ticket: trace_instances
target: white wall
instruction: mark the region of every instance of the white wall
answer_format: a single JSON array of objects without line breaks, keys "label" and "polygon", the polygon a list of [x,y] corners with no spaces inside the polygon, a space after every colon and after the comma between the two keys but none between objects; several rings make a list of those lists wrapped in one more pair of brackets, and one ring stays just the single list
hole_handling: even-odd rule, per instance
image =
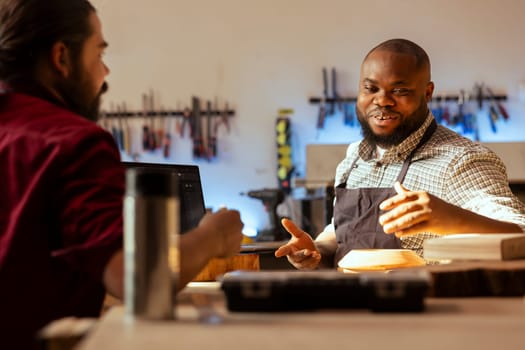
[{"label": "white wall", "polygon": [[[522,141],[525,124],[525,105],[517,99],[519,82],[525,80],[525,48],[523,44],[525,0],[369,0],[365,1],[345,0],[93,0],[103,22],[103,29],[110,44],[105,58],[112,71],[108,79],[111,89],[105,98],[104,107],[108,108],[110,102],[126,102],[133,110],[141,107],[141,93],[152,88],[165,107],[174,109],[178,103],[189,104],[192,94],[208,99],[228,100],[237,112],[229,135],[219,134],[219,159],[212,163],[192,161],[190,139],[175,139],[173,155],[167,162],[196,163],[201,167],[207,205],[214,207],[223,204],[240,209],[247,226],[261,229],[266,223],[266,216],[259,201],[237,195],[240,191],[277,186],[274,126],[277,109],[284,107],[294,108],[295,113],[292,118],[294,158],[299,174],[304,175],[304,145],[311,143],[346,143],[359,138],[359,129],[344,127],[339,115],[329,118],[325,129],[318,133],[315,128],[318,107],[308,103],[308,96],[320,95],[322,85],[321,68],[335,66],[340,73],[339,92],[348,95],[355,95],[361,60],[368,50],[381,41],[395,37],[404,37],[419,43],[430,54],[437,93],[456,93],[460,88],[469,89],[477,82],[485,82],[499,93],[506,93],[510,98],[508,104],[512,119],[507,123],[500,123],[497,135],[489,132],[485,116],[480,121],[482,141]],[[164,161],[162,157],[148,156],[143,160]]]}]

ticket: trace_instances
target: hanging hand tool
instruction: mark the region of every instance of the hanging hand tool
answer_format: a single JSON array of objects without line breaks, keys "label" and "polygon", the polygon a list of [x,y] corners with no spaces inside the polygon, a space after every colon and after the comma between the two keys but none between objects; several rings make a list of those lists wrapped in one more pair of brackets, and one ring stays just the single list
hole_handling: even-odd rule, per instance
[{"label": "hanging hand tool", "polygon": [[460,92],[458,96],[458,112],[456,118],[457,124],[459,124],[462,128],[464,134],[469,133],[468,126],[466,122],[465,107],[465,92],[464,90],[460,90]]},{"label": "hanging hand tool", "polygon": [[130,145],[130,136],[128,124],[128,118],[125,101],[122,104],[122,117],[123,121],[120,125],[121,130],[122,134],[122,140],[124,152],[128,154],[131,154]]},{"label": "hanging hand tool", "polygon": [[154,114],[156,114],[158,119],[158,123],[159,127],[155,131],[157,143],[156,141],[156,148],[159,149],[163,149],[164,143],[164,139],[165,117],[160,109],[156,112],[152,105],[152,109],[154,109]]},{"label": "hanging hand tool", "polygon": [[497,101],[497,106],[500,113],[505,121],[507,121],[509,118],[509,116],[506,110],[503,106],[502,103],[498,102]]},{"label": "hanging hand tool", "polygon": [[148,117],[148,97],[146,93],[145,92],[142,96],[143,101],[142,102],[143,111],[142,109],[143,124],[143,139],[142,137],[143,150],[145,151],[149,150],[150,146],[150,132],[147,119]]},{"label": "hanging hand tool", "polygon": [[193,157],[197,159],[203,157],[203,147],[201,127],[201,120],[200,99],[197,97],[192,97],[192,106],[193,128],[192,126],[193,134]]},{"label": "hanging hand tool", "polygon": [[353,127],[355,123],[354,124],[355,116],[355,108],[354,104],[350,102],[347,102],[343,104],[343,109],[344,125],[351,127]]},{"label": "hanging hand tool", "polygon": [[318,115],[317,124],[317,129],[323,129],[326,115],[325,102],[324,98],[322,98],[320,104]]},{"label": "hanging hand tool", "polygon": [[164,121],[165,129],[163,132],[163,139],[162,144],[163,154],[164,158],[169,158],[170,154],[171,141],[170,126],[171,117],[167,114],[164,116],[164,109],[161,105],[160,110],[161,117],[166,117]]},{"label": "hanging hand tool", "polygon": [[451,122],[451,126],[456,126],[460,125],[462,128],[464,125],[463,121],[464,119],[463,106],[464,100],[463,102],[464,97],[461,91],[460,92],[458,96],[457,109],[456,113],[452,115]]},{"label": "hanging hand tool", "polygon": [[117,103],[116,108],[116,112],[114,117],[112,121],[112,133],[118,147],[120,151],[123,151],[122,135],[120,127],[119,127],[121,115],[120,107]]},{"label": "hanging hand tool", "polygon": [[[205,111],[202,116],[201,114],[200,133],[202,137],[201,140],[202,144],[201,149],[201,158],[209,159],[208,158],[208,122],[207,124],[208,117],[207,102],[205,105]],[[202,117],[204,117],[204,122],[202,122]]]},{"label": "hanging hand tool", "polygon": [[212,113],[212,105],[211,101],[207,101],[206,115],[207,121],[207,142],[206,153],[208,161],[212,160],[216,155],[216,134],[212,131],[214,131],[211,124],[212,118],[213,118]]},{"label": "hanging hand tool", "polygon": [[442,120],[446,125],[450,125],[451,119],[450,113],[446,99],[446,96],[443,96],[441,101],[442,111],[443,111],[442,116]]},{"label": "hanging hand tool", "polygon": [[155,129],[155,114],[154,97],[153,90],[150,90],[150,93],[148,97],[148,115],[150,115],[150,121],[149,140],[150,141],[149,146],[149,150],[153,151],[159,146],[160,142],[158,139],[158,137],[157,133]]},{"label": "hanging hand tool", "polygon": [[437,98],[433,98],[430,103],[430,108],[438,124],[441,124],[443,117],[443,111],[441,107],[440,102],[441,98],[439,97],[435,97]]},{"label": "hanging hand tool", "polygon": [[489,108],[489,121],[492,132],[495,133],[497,132],[496,123],[498,116],[497,117],[497,112],[494,106],[492,104]]},{"label": "hanging hand tool", "polygon": [[328,90],[327,73],[326,68],[323,68],[322,73],[323,71],[323,95],[321,99],[320,104],[317,122],[317,129],[322,129],[324,128],[324,124],[327,111],[326,110],[326,102],[328,97],[328,93],[327,88]]},{"label": "hanging hand tool", "polygon": [[463,132],[466,134],[473,134],[475,141],[479,136],[477,134],[475,118],[476,119],[475,113],[472,110],[472,106],[471,99],[469,94],[463,90],[461,90],[461,94],[463,101]]},{"label": "hanging hand tool", "polygon": [[228,102],[225,102],[224,109],[221,110],[219,109],[217,99],[214,100],[215,111],[220,114],[216,117],[213,129],[213,133],[209,145],[211,153],[213,158],[217,157],[218,149],[218,129],[220,125],[224,125],[228,134],[230,133],[229,116],[229,107]]},{"label": "hanging hand tool", "polygon": [[128,110],[125,101],[123,104],[123,112],[126,117],[124,120],[125,121],[124,125],[125,145],[128,154],[135,159],[139,157],[140,153],[140,140],[136,140],[137,135],[133,133],[133,128],[130,127],[129,121],[128,117],[132,114],[128,114]]},{"label": "hanging hand tool", "polygon": [[343,112],[343,102],[340,97],[337,90],[337,76],[336,69],[332,67],[332,89],[333,101],[331,109],[331,114],[335,114],[335,110],[334,105],[337,104],[337,108],[339,112]]},{"label": "hanging hand tool", "polygon": [[[225,125],[228,135],[230,131],[229,118],[229,107],[228,102],[225,102],[224,110],[220,111],[219,110],[220,116],[220,120],[217,124],[216,122],[214,127],[215,131],[215,135],[217,135],[217,130],[219,125],[223,124]],[[218,110],[218,104],[215,100],[216,110]]]},{"label": "hanging hand tool", "polygon": [[117,116],[117,115],[113,102],[111,102],[110,105],[109,113],[110,115],[109,124],[109,128],[111,128],[107,131],[111,132],[117,146],[118,146],[118,138],[117,129],[115,126],[115,120]]},{"label": "hanging hand tool", "polygon": [[476,98],[478,109],[480,109],[480,111],[483,107],[483,102],[484,98],[483,93],[483,85],[481,84],[475,84],[474,88],[476,92]]},{"label": "hanging hand tool", "polygon": [[324,116],[329,116],[333,114],[333,104],[329,104],[329,100],[330,96],[329,91],[329,85],[327,69],[323,66],[323,94],[325,107],[325,111],[326,115]]},{"label": "hanging hand tool", "polygon": [[488,87],[486,88],[491,98],[495,103],[500,115],[501,115],[504,120],[507,121],[509,118],[509,116],[506,110],[500,102],[496,100],[495,96],[491,89]]},{"label": "hanging hand tool", "polygon": [[492,90],[487,87],[485,87],[487,92],[488,92],[490,102],[489,103],[489,107],[488,114],[490,126],[493,133],[497,132],[496,122],[498,121],[499,117],[495,97],[493,93],[492,94]]},{"label": "hanging hand tool", "polygon": [[180,131],[180,136],[184,138],[184,136],[186,125],[189,129],[189,134],[191,138],[193,134],[193,130],[191,124],[192,114],[191,110],[187,107],[186,106],[182,112],[182,125]]},{"label": "hanging hand tool", "polygon": [[488,112],[489,117],[489,121],[492,132],[495,133],[497,132],[496,123],[499,117],[498,118],[498,113],[496,109],[495,103],[492,97],[491,96],[491,101],[489,107],[489,114]]},{"label": "hanging hand tool", "polygon": [[181,135],[182,131],[182,123],[181,121],[183,114],[182,110],[180,106],[180,101],[177,101],[176,113],[181,113],[181,118],[176,117],[178,116],[173,116],[174,122],[174,134],[176,134]]},{"label": "hanging hand tool", "polygon": [[117,125],[118,141],[120,150],[123,151],[125,150],[124,141],[124,133],[122,120],[123,116],[123,111],[120,106],[117,105],[118,116],[117,119]]}]

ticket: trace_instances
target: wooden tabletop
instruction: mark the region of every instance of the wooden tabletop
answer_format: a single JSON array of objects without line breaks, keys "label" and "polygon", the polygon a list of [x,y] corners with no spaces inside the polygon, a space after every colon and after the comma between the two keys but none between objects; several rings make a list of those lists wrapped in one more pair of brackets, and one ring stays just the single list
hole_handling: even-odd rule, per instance
[{"label": "wooden tabletop", "polygon": [[426,311],[419,313],[375,313],[365,310],[337,310],[297,313],[231,313],[226,310],[223,297],[216,284],[193,284],[179,296],[176,321],[151,321],[126,318],[122,305],[113,307],[103,318],[95,329],[79,346],[80,350],[125,349],[131,350],[138,349],[162,350],[229,349],[263,350],[276,349],[290,350],[305,349],[431,349],[447,350],[484,349],[525,349],[525,303],[523,297],[501,298],[426,298]]}]

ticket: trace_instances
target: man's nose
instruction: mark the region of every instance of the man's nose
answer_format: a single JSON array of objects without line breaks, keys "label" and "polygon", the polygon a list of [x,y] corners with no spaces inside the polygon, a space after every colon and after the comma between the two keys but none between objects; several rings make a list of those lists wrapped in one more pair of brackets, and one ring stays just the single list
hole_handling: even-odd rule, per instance
[{"label": "man's nose", "polygon": [[395,102],[393,98],[386,92],[379,92],[375,94],[373,101],[374,104],[381,107],[392,106],[396,103]]}]

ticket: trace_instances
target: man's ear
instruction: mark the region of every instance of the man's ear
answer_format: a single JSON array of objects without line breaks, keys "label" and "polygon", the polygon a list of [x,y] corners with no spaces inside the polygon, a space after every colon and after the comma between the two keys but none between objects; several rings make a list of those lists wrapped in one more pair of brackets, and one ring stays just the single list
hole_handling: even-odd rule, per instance
[{"label": "man's ear", "polygon": [[72,63],[70,51],[63,41],[59,41],[52,45],[51,54],[51,63],[52,69],[66,79],[71,74],[72,68]]},{"label": "man's ear", "polygon": [[431,80],[431,82],[428,82],[426,86],[425,93],[426,102],[430,102],[430,101],[432,98],[433,93],[434,89],[434,84]]}]

